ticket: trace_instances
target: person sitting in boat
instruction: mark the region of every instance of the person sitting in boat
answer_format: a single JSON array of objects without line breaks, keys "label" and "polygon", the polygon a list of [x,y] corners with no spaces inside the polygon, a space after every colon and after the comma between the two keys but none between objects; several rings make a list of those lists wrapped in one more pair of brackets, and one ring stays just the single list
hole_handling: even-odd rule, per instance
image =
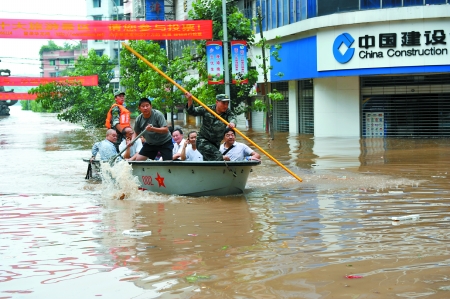
[{"label": "person sitting in boat", "polygon": [[138,138],[132,145],[131,143],[134,132],[134,130],[130,127],[126,127],[123,131],[125,135],[126,138],[120,143],[119,148],[119,152],[122,152],[126,147],[126,150],[122,153],[122,157],[125,159],[132,161],[136,160],[137,155],[142,148],[142,142],[140,138]]},{"label": "person sitting in boat", "polygon": [[146,141],[136,157],[136,161],[143,161],[149,159],[154,160],[158,153],[160,151],[163,161],[172,160],[173,154],[172,156],[173,145],[172,138],[165,118],[162,112],[152,108],[151,101],[147,98],[141,98],[139,102],[139,109],[141,113],[136,119],[134,129],[136,135],[140,134],[141,132],[145,130],[144,135]]},{"label": "person sitting in boat", "polygon": [[189,132],[187,141],[183,145],[181,153],[181,157],[180,157],[182,161],[203,161],[203,157],[201,153],[197,150],[196,143],[197,137],[197,133],[196,131],[193,131]]},{"label": "person sitting in boat", "polygon": [[[95,143],[92,148],[92,156],[90,160],[91,164],[95,159],[98,152],[100,155],[100,160],[103,161],[107,161],[115,156],[119,155],[118,154],[115,144],[118,138],[117,133],[114,129],[108,129],[106,133],[106,139],[100,142]],[[120,155],[117,159],[117,160],[121,160],[121,159]]]},{"label": "person sitting in boat", "polygon": [[183,132],[180,128],[178,128],[174,130],[172,134],[172,138],[174,141],[173,156],[173,160],[180,160],[181,152],[186,140],[184,139]]},{"label": "person sitting in boat", "polygon": [[224,138],[225,142],[220,146],[220,150],[223,155],[223,160],[230,161],[234,161],[255,160],[260,161],[261,156],[250,148],[250,147],[242,143],[236,141],[235,133],[233,129],[227,128],[224,134]]},{"label": "person sitting in boat", "polygon": [[203,156],[204,161],[223,161],[223,155],[219,150],[220,144],[223,138],[223,133],[227,127],[234,128],[235,126],[236,120],[235,116],[228,107],[230,100],[229,96],[225,94],[220,94],[216,96],[216,104],[208,107],[213,111],[229,123],[228,126],[211,113],[205,107],[194,107],[192,95],[189,93],[184,94],[188,100],[187,105],[187,113],[194,116],[203,116],[203,121],[197,139],[197,148]]}]

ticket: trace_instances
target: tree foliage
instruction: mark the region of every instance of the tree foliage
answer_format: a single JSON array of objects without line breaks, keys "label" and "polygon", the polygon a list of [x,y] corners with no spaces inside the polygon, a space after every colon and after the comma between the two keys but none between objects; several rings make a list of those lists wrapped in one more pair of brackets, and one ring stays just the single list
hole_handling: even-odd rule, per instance
[{"label": "tree foliage", "polygon": [[[129,105],[136,106],[140,98],[145,97],[153,98],[152,105],[155,108],[164,112],[169,112],[176,106],[184,103],[185,99],[182,92],[176,88],[161,75],[129,51],[122,49],[121,54],[121,85],[127,89],[127,96],[126,100]],[[188,70],[192,69],[192,57],[187,49],[182,57],[177,57],[171,60],[168,59],[165,49],[161,48],[159,44],[154,42],[140,41],[130,41],[130,47],[141,55],[149,62],[187,90],[189,90],[198,82],[189,78]]]},{"label": "tree foliage", "polygon": [[[213,40],[224,40],[222,10],[222,0],[198,0],[192,3],[192,10],[189,11],[189,17],[194,20],[213,20]],[[207,74],[206,41],[202,40],[194,42],[198,60],[195,64],[195,70],[198,71],[200,83],[195,91],[195,95],[207,104],[212,104],[215,100],[215,95],[219,93],[224,93],[225,85],[207,85]],[[226,41],[239,40],[245,40],[250,47],[254,44],[254,34],[252,30],[251,21],[244,16],[232,1],[226,4],[227,26],[228,35]],[[250,92],[252,88],[257,81],[258,74],[256,70],[252,68],[248,68],[248,84],[234,84],[230,86],[231,109],[238,114],[242,113],[244,110],[242,103],[250,104]],[[228,58],[229,63],[228,67],[231,75],[231,65],[232,61],[231,56]],[[252,63],[252,59],[248,57],[246,62],[249,67]]]},{"label": "tree foliage", "polygon": [[61,46],[57,45],[53,40],[49,40],[47,44],[40,47],[39,54],[41,55],[45,52],[51,51],[64,50],[68,51],[69,50],[81,49],[81,42],[76,44],[71,44],[66,42]]},{"label": "tree foliage", "polygon": [[104,55],[100,58],[92,49],[86,57],[80,56],[75,63],[75,68],[68,74],[71,76],[81,76],[98,75],[98,86],[82,86],[79,84],[71,84],[54,82],[31,89],[28,93],[37,94],[37,103],[41,104],[43,109],[57,112],[58,119],[80,124],[86,127],[100,127],[104,126],[105,116],[113,102],[112,89],[110,82],[113,77],[112,71],[115,66],[109,62],[109,58]]}]

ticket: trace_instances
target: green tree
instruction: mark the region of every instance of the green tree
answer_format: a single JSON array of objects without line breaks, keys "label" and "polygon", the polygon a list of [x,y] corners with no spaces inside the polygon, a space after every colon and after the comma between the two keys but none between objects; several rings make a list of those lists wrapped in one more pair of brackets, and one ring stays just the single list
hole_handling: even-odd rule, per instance
[{"label": "green tree", "polygon": [[75,68],[70,72],[69,76],[79,76],[98,75],[98,86],[82,86],[79,84],[71,84],[54,82],[31,89],[28,93],[37,94],[36,102],[42,105],[43,109],[50,110],[58,113],[58,119],[80,124],[86,127],[100,127],[104,126],[105,116],[113,102],[112,89],[110,82],[113,77],[112,71],[115,66],[109,62],[108,56],[104,55],[100,58],[92,49],[86,57],[80,56],[75,64]]},{"label": "green tree", "polygon": [[[163,112],[172,112],[176,106],[185,103],[184,94],[179,90],[173,87],[166,79],[129,51],[121,50],[121,85],[127,89],[127,104],[136,107],[140,98],[145,97],[153,97],[152,106]],[[197,80],[189,79],[189,75],[188,70],[192,68],[192,59],[189,49],[185,49],[184,56],[169,60],[164,49],[162,49],[158,43],[143,41],[130,41],[130,47],[141,55],[152,64],[163,72],[170,78],[188,90],[198,83]]]},{"label": "green tree", "polygon": [[[263,88],[264,90],[263,95],[262,110],[266,112],[266,132],[270,132],[271,138],[274,139],[273,118],[273,101],[278,101],[284,99],[283,95],[275,90],[272,92],[268,91],[268,76],[269,71],[273,69],[273,66],[267,66],[267,63],[272,55],[277,62],[281,61],[278,54],[281,47],[280,45],[271,46],[263,36],[262,17],[261,7],[257,7],[257,16],[256,20],[260,29],[260,39],[255,45],[261,48],[261,55],[257,55],[256,57],[258,60],[258,67],[262,70],[263,74],[264,81]],[[269,56],[266,56],[266,50],[269,50],[270,54]],[[255,108],[262,103],[255,103]],[[281,78],[284,74],[278,74]],[[272,51],[270,52],[271,47]]]},{"label": "green tree", "polygon": [[[202,0],[198,0],[192,3],[192,10],[189,11],[189,18],[195,20],[213,20],[213,40],[225,40],[229,41],[236,40],[245,40],[250,47],[254,44],[254,35],[251,24],[251,20],[247,19],[233,2],[227,3],[226,8],[228,37],[223,37],[222,0],[212,0],[208,1]],[[206,40],[193,41],[198,60],[195,64],[194,69],[198,71],[199,77],[199,83],[195,91],[197,97],[207,104],[211,104],[215,102],[215,95],[219,93],[224,93],[225,85],[207,85],[208,77],[206,51]],[[248,68],[248,73],[246,77],[249,81],[248,84],[235,84],[230,86],[231,109],[237,114],[244,112],[251,103],[250,92],[257,80],[258,72],[252,68]],[[228,67],[231,71],[231,57],[228,58],[229,65],[223,67]],[[248,66],[252,65],[252,60],[248,56],[247,61]],[[248,106],[242,106],[244,102]]]},{"label": "green tree", "polygon": [[39,49],[39,54],[42,55],[44,51],[45,52],[59,50],[63,49],[62,47],[57,45],[53,40],[49,40],[47,44],[48,45],[45,45],[41,46],[40,51]]},{"label": "green tree", "polygon": [[62,50],[68,51],[71,50],[78,50],[82,48],[82,43],[80,42],[78,42],[75,44],[64,42],[63,46],[60,46],[56,44],[53,40],[49,40],[47,44],[48,45],[45,45],[41,46],[39,53],[41,55],[45,52],[51,51]]}]

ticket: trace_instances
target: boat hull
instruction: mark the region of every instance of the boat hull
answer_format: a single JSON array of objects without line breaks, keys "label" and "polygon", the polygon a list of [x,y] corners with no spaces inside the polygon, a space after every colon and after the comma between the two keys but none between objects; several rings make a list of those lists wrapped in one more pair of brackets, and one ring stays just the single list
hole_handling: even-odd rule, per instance
[{"label": "boat hull", "polygon": [[[139,185],[141,189],[165,194],[192,196],[222,196],[239,194],[243,193],[250,173],[253,167],[259,165],[260,161],[235,161],[233,162],[215,161],[193,162],[187,161],[131,161],[127,162],[132,166],[132,174],[139,179]],[[97,160],[93,163],[100,167],[101,162]],[[83,159],[86,163],[90,159]]]},{"label": "boat hull", "polygon": [[145,190],[167,194],[173,194],[191,196],[223,196],[243,193],[250,173],[253,167],[261,163],[257,161],[227,162],[216,161],[202,162],[176,161],[134,161],[129,162],[132,166],[134,176],[138,178],[141,188]]}]

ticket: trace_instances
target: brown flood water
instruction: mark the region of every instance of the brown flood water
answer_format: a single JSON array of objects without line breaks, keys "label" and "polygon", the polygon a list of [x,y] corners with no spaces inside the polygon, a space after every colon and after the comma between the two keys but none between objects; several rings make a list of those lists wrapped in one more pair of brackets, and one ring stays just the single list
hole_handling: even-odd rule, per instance
[{"label": "brown flood water", "polygon": [[[54,114],[39,114],[20,110],[19,106],[13,106],[9,117],[0,118],[1,179],[0,186],[0,298],[303,298],[450,298],[450,220],[449,193],[450,139],[391,139],[315,138],[278,132],[272,141],[262,132],[245,132],[249,137],[304,180],[302,184],[265,156],[261,165],[254,168],[247,185],[246,193],[240,196],[195,198],[154,194],[137,191],[132,180],[125,179],[119,187],[84,179],[87,165],[81,159],[89,156],[92,143],[104,138],[103,131],[85,131],[75,125],[58,121]],[[419,215],[415,220],[392,221],[392,217]],[[126,200],[118,200],[118,194],[128,194]],[[136,236],[129,230],[139,230],[142,234]]]}]

